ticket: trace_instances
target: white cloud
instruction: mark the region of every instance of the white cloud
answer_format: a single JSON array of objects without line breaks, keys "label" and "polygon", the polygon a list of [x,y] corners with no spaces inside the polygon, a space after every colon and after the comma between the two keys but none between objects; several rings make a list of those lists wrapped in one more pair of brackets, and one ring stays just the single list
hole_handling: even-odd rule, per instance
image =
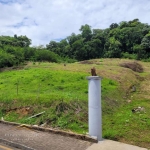
[{"label": "white cloud", "polygon": [[25,35],[32,39],[33,45],[48,44],[50,40],[60,39],[68,36],[72,33],[79,33],[79,29],[81,25],[88,24],[94,28],[107,28],[112,23],[118,23],[122,21],[128,21],[134,19],[138,17],[141,22],[150,24],[149,15],[150,17],[150,1],[148,0],[106,0],[47,0],[49,1],[37,0],[5,0],[5,3],[0,0],[0,11],[1,9],[0,18],[0,35],[8,35],[13,36],[14,34],[21,35]]}]

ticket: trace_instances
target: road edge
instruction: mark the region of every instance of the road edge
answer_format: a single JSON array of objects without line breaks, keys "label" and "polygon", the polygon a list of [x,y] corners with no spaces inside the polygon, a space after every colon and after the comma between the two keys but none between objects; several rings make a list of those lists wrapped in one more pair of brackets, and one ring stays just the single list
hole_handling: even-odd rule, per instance
[{"label": "road edge", "polygon": [[9,125],[17,126],[22,127],[26,127],[32,130],[32,129],[35,130],[41,131],[43,132],[47,132],[55,134],[59,134],[59,135],[71,137],[77,139],[86,141],[94,143],[98,143],[98,140],[86,135],[78,134],[65,131],[53,129],[51,128],[46,128],[32,125],[24,124],[22,124],[14,122],[4,121],[0,120],[0,124],[1,123]]}]

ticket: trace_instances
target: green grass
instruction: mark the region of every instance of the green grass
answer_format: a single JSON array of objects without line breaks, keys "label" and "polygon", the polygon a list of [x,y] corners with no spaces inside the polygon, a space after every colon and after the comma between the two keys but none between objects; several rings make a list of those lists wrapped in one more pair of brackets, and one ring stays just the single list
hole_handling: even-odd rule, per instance
[{"label": "green grass", "polygon": [[[149,103],[149,100],[137,100],[139,101],[135,101],[130,104],[128,104],[124,105],[117,110],[114,114],[110,115],[111,120],[108,120],[108,116],[104,116],[107,118],[103,118],[103,128],[105,132],[104,132],[103,136],[110,139],[122,141],[128,141],[127,143],[133,144],[145,147],[149,147],[150,138],[149,137],[150,120],[149,116],[150,112],[150,105],[146,105]],[[133,113],[131,109],[139,107],[140,106],[144,107],[145,110],[141,112],[139,112]]]},{"label": "green grass", "polygon": [[22,70],[18,71],[6,72],[1,74],[1,81],[0,88],[1,90],[0,99],[6,101],[6,99],[10,101],[14,100],[12,99],[17,99],[23,102],[28,103],[32,103],[31,100],[34,100],[34,105],[37,101],[37,104],[41,98],[42,99],[41,103],[42,101],[44,103],[50,100],[55,100],[66,99],[64,100],[78,99],[79,97],[78,95],[80,95],[80,100],[81,99],[85,100],[87,98],[85,92],[86,94],[87,88],[87,81],[85,80],[86,74],[82,73],[78,73],[63,71],[51,71],[47,69],[31,69],[27,70]]},{"label": "green grass", "polygon": [[[6,120],[13,121],[21,122],[22,123],[26,123],[39,124],[41,121],[43,124],[46,119],[51,120],[51,126],[65,129],[70,129],[77,132],[82,133],[87,132],[87,119],[88,97],[88,80],[85,80],[89,73],[81,72],[77,72],[65,70],[54,70],[47,68],[43,68],[47,66],[46,63],[46,66],[39,68],[34,67],[30,68],[26,68],[22,70],[7,71],[0,74],[1,81],[0,88],[1,91],[0,96],[0,104],[4,106],[1,110],[1,117],[3,116]],[[111,96],[112,93],[116,91],[117,86],[117,82],[110,79],[104,78],[102,81],[102,88],[103,96],[107,95]],[[21,116],[16,110],[17,107],[19,109],[27,106],[34,107],[32,112],[33,113]],[[46,111],[46,113],[39,118],[35,119],[28,120],[27,118],[31,115],[42,111]]]},{"label": "green grass", "polygon": [[[42,62],[44,63],[30,63],[21,70],[8,70],[0,73],[0,117],[4,117],[4,120],[30,124],[37,124],[39,125],[47,122],[48,126],[65,130],[70,130],[77,133],[86,134],[88,131],[88,80],[85,78],[90,75],[90,68],[96,65],[96,69],[99,76],[102,76],[102,102],[103,136],[105,138],[124,142],[150,148],[150,137],[149,139],[150,131],[150,120],[149,116],[150,112],[150,106],[149,99],[144,98],[140,92],[141,84],[143,90],[147,89],[147,97],[149,96],[147,87],[143,88],[145,82],[148,82],[149,68],[148,63],[142,62],[145,67],[145,73],[135,73],[129,69],[123,68],[118,65],[121,62],[129,60],[107,59],[102,60],[92,60],[93,64],[83,64],[77,63],[69,64],[65,67],[61,64]],[[131,110],[139,106],[144,107],[146,111],[134,113]],[[29,116],[45,111],[44,114],[36,118],[28,119]],[[137,85],[137,91],[133,93],[129,89],[131,85]],[[148,79],[146,80],[138,80],[137,76]],[[100,61],[100,65],[96,64]],[[126,101],[131,100],[131,103]]]}]

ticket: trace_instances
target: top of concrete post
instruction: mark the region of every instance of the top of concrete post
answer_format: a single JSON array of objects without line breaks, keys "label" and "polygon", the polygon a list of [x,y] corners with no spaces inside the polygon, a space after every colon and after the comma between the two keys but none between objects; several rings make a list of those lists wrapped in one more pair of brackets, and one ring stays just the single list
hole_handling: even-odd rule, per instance
[{"label": "top of concrete post", "polygon": [[101,80],[103,78],[99,76],[89,76],[85,78],[88,80]]}]

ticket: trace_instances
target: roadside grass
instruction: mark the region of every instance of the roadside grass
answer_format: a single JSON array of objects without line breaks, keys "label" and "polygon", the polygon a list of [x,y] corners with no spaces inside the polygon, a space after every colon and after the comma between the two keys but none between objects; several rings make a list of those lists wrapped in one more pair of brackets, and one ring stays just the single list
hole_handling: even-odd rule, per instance
[{"label": "roadside grass", "polygon": [[[106,138],[145,147],[150,148],[150,114],[150,105],[149,101],[150,99],[149,90],[150,80],[149,73],[150,75],[149,63],[144,62],[140,62],[144,68],[144,73],[137,73],[127,68],[120,67],[119,64],[125,62],[130,62],[134,60],[116,59],[95,59],[88,62],[82,63],[78,62],[66,65],[62,64],[42,62],[42,63],[34,62],[36,63],[29,62],[22,70],[9,70],[0,73],[0,117],[4,117],[4,120],[13,121],[23,123],[41,125],[45,123],[47,127],[51,127],[84,134],[88,133],[88,82],[85,77],[90,76],[90,69],[94,66],[96,69],[98,75],[102,77],[102,99],[103,133],[103,137]],[[132,112],[133,109],[139,107],[144,107],[145,112]],[[45,111],[42,115],[35,118],[27,119],[31,116],[39,113]],[[136,86],[136,92],[132,91],[132,86]]]},{"label": "roadside grass", "polygon": [[[83,133],[87,132],[88,106],[88,82],[86,78],[89,74],[84,72],[75,72],[74,70],[70,71],[61,69],[57,70],[55,66],[59,64],[44,63],[38,68],[34,65],[28,64],[32,66],[23,68],[25,69],[20,70],[6,71],[0,74],[1,81],[0,88],[1,91],[0,96],[1,114],[0,118],[3,116],[5,120],[21,122],[22,123],[41,124],[48,121],[51,126],[58,128],[69,129],[78,132]],[[108,97],[112,95],[117,89],[118,83],[115,81],[110,79],[104,78],[102,81],[102,88],[103,96],[107,95]],[[27,117],[45,110],[45,114],[44,114],[38,118],[29,120]],[[51,68],[55,69],[46,68],[50,66]],[[32,111],[26,110],[27,108]]]},{"label": "roadside grass", "polygon": [[[111,133],[114,134],[111,138],[115,140],[115,139],[121,141],[128,143],[133,144],[140,146],[149,148],[150,146],[149,130],[150,126],[150,116],[149,118],[150,110],[150,106],[146,104],[149,103],[149,100],[136,100],[138,101],[134,101],[130,104],[124,105],[124,106],[119,108],[119,110],[112,115],[112,119],[105,124],[104,122],[105,129],[106,128],[109,126],[108,130],[104,136],[104,137]],[[139,106],[142,107],[140,106],[144,107],[144,111],[141,112],[137,112],[133,113],[132,110],[134,108],[138,108]]]}]

